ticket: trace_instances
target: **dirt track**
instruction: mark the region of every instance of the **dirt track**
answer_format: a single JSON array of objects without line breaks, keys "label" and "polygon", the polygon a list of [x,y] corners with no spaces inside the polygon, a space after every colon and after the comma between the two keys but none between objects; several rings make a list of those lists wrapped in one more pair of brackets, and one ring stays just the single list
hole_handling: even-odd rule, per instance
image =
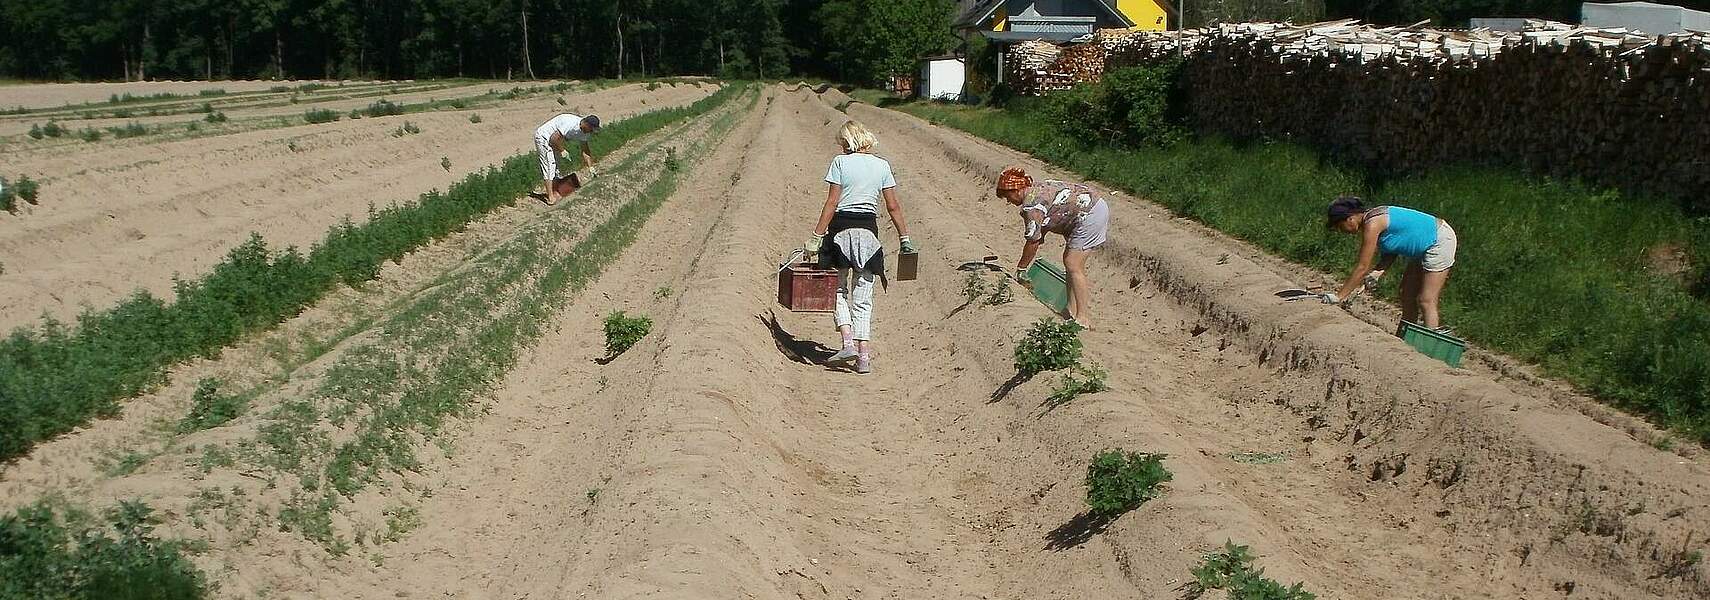
[{"label": "dirt track", "polygon": [[[991,253],[1015,260],[1014,216],[986,190],[994,168],[1025,157],[894,113],[855,104],[849,113],[873,127],[896,171],[913,235],[925,248],[920,281],[894,282],[876,298],[877,373],[864,377],[811,364],[835,338],[827,316],[777,311],[769,267],[800,242],[817,210],[835,128],[847,117],[810,92],[772,88],[756,110],[699,160],[688,180],[618,262],[553,318],[546,336],[495,389],[489,410],[455,431],[455,452],[404,478],[423,527],[364,556],[306,558],[300,544],[256,547],[237,556],[232,594],[270,588],[284,597],[627,598],[1177,598],[1199,556],[1230,539],[1253,547],[1271,578],[1304,582],[1322,598],[1694,598],[1710,590],[1702,563],[1683,576],[1655,577],[1666,553],[1697,546],[1710,525],[1710,467],[1656,450],[1537,394],[1519,394],[1478,371],[1450,370],[1418,356],[1375,328],[1326,306],[1277,304],[1268,294],[1290,283],[1245,248],[1125,198],[1115,202],[1112,246],[1093,260],[1096,328],[1084,334],[1088,358],[1110,370],[1112,389],[1052,410],[1041,404],[1054,381],[1045,376],[1009,389],[1011,339],[1047,311],[1023,295],[1007,306],[963,308],[961,262]],[[1175,478],[1166,495],[1106,525],[1084,517],[1082,478],[1090,455],[1112,446],[1166,453]],[[616,308],[653,316],[653,333],[610,365],[601,365],[600,318]],[[420,278],[455,265],[414,258],[395,275]],[[1231,459],[1242,452],[1268,453],[1282,462],[1252,465]]]},{"label": "dirt track", "polygon": [[[438,112],[262,130],[198,139],[155,141],[146,137],[12,154],[0,158],[0,174],[28,174],[42,183],[40,206],[24,208],[21,216],[0,216],[0,258],[7,284],[0,288],[0,331],[36,322],[44,313],[62,319],[74,316],[83,304],[105,308],[139,288],[169,296],[174,274],[200,275],[252,232],[260,232],[270,244],[306,246],[347,215],[360,220],[367,207],[412,199],[431,188],[443,189],[470,172],[532,147],[531,128],[565,108],[549,95],[489,109]],[[611,121],[659,107],[685,105],[712,92],[712,86],[667,85],[650,92],[638,84],[569,97],[571,107],[597,111]],[[422,133],[400,138],[391,134],[407,120],[420,126]],[[471,113],[483,115],[483,123],[469,123]],[[442,169],[441,158],[451,160],[451,170]]]}]

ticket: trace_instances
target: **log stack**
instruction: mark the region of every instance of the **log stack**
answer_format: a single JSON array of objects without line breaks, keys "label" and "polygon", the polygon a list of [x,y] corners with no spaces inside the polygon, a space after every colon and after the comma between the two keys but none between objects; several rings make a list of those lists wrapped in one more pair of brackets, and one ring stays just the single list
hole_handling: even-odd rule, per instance
[{"label": "log stack", "polygon": [[1650,36],[1626,30],[1585,28],[1540,21],[1519,32],[1369,26],[1346,20],[1301,26],[1273,23],[1241,23],[1177,32],[1106,32],[1055,54],[1038,47],[1029,50],[1033,62],[1013,64],[1010,80],[1018,93],[1040,94],[1096,79],[1107,68],[1182,60],[1186,110],[1196,128],[1234,137],[1294,139],[1384,171],[1406,173],[1452,163],[1504,164],[1679,199],[1697,212],[1710,213],[1710,33]]}]

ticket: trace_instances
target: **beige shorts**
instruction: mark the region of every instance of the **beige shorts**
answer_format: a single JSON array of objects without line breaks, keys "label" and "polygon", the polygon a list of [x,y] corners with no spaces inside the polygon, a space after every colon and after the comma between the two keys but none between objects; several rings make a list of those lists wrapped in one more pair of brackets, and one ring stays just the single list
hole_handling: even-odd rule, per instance
[{"label": "beige shorts", "polygon": [[1437,242],[1427,249],[1419,261],[1423,269],[1428,272],[1439,272],[1449,270],[1455,264],[1458,241],[1455,231],[1444,221],[1439,220],[1437,234]]}]

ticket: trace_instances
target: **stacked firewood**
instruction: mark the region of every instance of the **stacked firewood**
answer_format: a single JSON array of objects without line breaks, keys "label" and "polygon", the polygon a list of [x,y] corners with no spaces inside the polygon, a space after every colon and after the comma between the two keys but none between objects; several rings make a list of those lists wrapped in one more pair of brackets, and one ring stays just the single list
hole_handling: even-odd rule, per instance
[{"label": "stacked firewood", "polygon": [[1348,20],[1297,26],[1272,23],[1240,23],[1180,32],[1102,32],[1092,40],[1063,50],[1050,64],[1015,64],[1009,80],[1018,93],[1039,94],[1096,78],[1104,69],[1182,60],[1187,113],[1197,128],[1234,137],[1295,139],[1382,170],[1405,173],[1450,163],[1507,164],[1684,200],[1700,212],[1710,208],[1710,33],[1653,36],[1617,29],[1592,29],[1538,21],[1522,32],[1365,26]]}]

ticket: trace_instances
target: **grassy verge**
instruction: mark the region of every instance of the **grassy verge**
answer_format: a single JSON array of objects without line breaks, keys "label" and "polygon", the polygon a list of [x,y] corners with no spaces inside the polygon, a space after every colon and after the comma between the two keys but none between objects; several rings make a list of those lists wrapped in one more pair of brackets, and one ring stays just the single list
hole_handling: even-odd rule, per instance
[{"label": "grassy verge", "polygon": [[[361,226],[347,219],[305,254],[293,248],[272,250],[259,235],[234,249],[206,277],[176,283],[174,301],[169,303],[142,291],[114,308],[84,313],[73,326],[49,320],[39,328],[18,330],[0,344],[0,460],[18,456],[37,442],[71,429],[91,418],[116,413],[121,399],[139,394],[163,382],[167,367],[189,358],[214,355],[239,338],[289,318],[340,284],[358,285],[376,276],[382,264],[453,232],[492,209],[510,204],[537,183],[533,156],[520,155],[463,179],[445,192],[431,191],[416,201],[372,211]],[[603,154],[646,133],[706,112],[730,96],[726,90],[686,107],[654,111],[615,123],[594,139],[595,153]]]},{"label": "grassy verge", "polygon": [[[1217,139],[1190,139],[1164,147],[1123,148],[1085,145],[1034,115],[1043,112],[1024,102],[1007,110],[912,102],[897,109],[1013,147],[1168,207],[1176,213],[1254,243],[1271,252],[1317,269],[1347,273],[1356,245],[1352,238],[1327,232],[1322,225],[1324,205],[1338,194],[1360,194],[1374,203],[1404,205],[1439,215],[1455,227],[1460,237],[1459,260],[1442,302],[1445,322],[1478,344],[1540,365],[1550,375],[1566,379],[1595,396],[1702,442],[1710,442],[1710,308],[1692,293],[1693,282],[1704,279],[1703,257],[1710,257],[1710,223],[1683,215],[1672,203],[1650,202],[1572,183],[1483,168],[1446,169],[1406,179],[1372,183],[1364,173],[1335,165],[1312,151],[1287,143],[1236,144]],[[1387,278],[1381,294],[1394,300],[1399,271]]]}]

